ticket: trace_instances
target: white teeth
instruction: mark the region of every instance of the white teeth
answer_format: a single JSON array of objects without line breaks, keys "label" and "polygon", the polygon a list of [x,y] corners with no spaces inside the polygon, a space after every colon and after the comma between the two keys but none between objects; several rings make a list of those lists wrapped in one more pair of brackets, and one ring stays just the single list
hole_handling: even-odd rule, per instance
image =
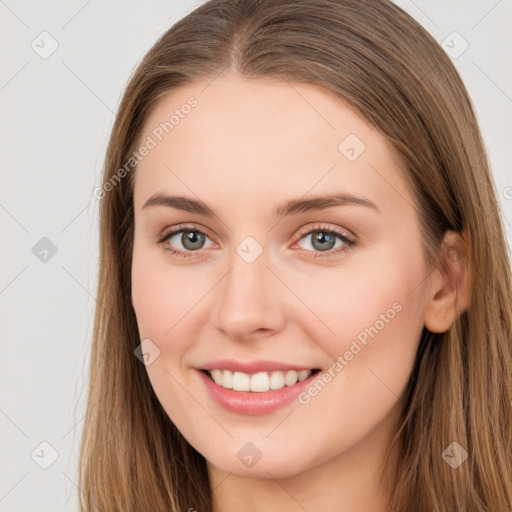
[{"label": "white teeth", "polygon": [[278,371],[274,371],[271,375],[270,380],[270,388],[274,390],[283,388],[285,384],[284,383],[284,377],[283,372]]},{"label": "white teeth", "polygon": [[295,371],[291,370],[286,373],[284,377],[284,381],[287,386],[291,386],[297,383],[298,379],[298,373]]},{"label": "white teeth", "polygon": [[306,379],[311,373],[311,371],[309,370],[303,370],[299,372],[298,377],[298,381],[300,382]]},{"label": "white teeth", "polygon": [[211,375],[216,384],[221,385],[223,385],[223,373],[222,371],[218,369],[215,369],[211,371]]},{"label": "white teeth", "polygon": [[222,386],[226,388],[231,389],[233,388],[233,373],[229,370],[224,370],[222,373],[223,377],[222,378]]},{"label": "white teeth", "polygon": [[228,389],[239,391],[266,392],[270,390],[276,390],[281,389],[286,386],[292,386],[299,382],[301,382],[310,376],[313,371],[307,370],[296,371],[292,370],[286,371],[260,372],[253,374],[248,374],[241,372],[232,372],[229,370],[214,369],[209,371],[209,373],[216,384]]},{"label": "white teeth", "polygon": [[[234,372],[232,382],[233,389],[237,391],[250,391],[250,375],[240,372]],[[223,386],[223,383],[219,384]]]},{"label": "white teeth", "polygon": [[251,378],[250,389],[254,392],[267,392],[270,388],[270,384],[269,377],[267,372],[260,372],[252,375]]}]

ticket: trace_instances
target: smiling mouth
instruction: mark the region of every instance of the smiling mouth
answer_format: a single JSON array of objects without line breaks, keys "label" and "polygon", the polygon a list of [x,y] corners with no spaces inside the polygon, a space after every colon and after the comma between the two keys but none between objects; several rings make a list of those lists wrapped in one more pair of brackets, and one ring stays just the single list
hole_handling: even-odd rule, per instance
[{"label": "smiling mouth", "polygon": [[293,386],[298,383],[321,371],[318,369],[314,369],[278,371],[264,371],[251,374],[242,372],[218,369],[211,370],[200,370],[206,375],[216,384],[226,389],[243,392],[252,392],[261,393]]}]

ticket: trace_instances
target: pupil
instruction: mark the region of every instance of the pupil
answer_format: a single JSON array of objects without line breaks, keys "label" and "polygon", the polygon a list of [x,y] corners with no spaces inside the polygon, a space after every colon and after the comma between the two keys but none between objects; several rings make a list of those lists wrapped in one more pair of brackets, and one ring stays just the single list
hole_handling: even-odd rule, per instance
[{"label": "pupil", "polygon": [[200,248],[202,244],[202,236],[200,233],[193,231],[188,231],[183,234],[182,238],[182,242],[185,248],[193,250]]},{"label": "pupil", "polygon": [[[318,242],[320,245],[319,249],[322,250],[333,248],[335,240],[333,236],[329,233],[321,232],[317,232],[317,234],[313,239],[313,245]],[[327,242],[328,247],[326,247],[325,242]]]}]

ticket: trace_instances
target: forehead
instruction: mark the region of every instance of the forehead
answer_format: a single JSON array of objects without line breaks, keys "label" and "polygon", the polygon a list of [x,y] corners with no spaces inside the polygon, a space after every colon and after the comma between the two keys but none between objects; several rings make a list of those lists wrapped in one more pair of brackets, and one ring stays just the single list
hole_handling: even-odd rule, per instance
[{"label": "forehead", "polygon": [[282,199],[292,196],[324,192],[334,187],[356,194],[382,196],[381,201],[392,200],[392,195],[409,193],[399,175],[400,161],[392,146],[374,126],[343,101],[312,85],[244,78],[237,75],[228,75],[206,82],[190,84],[169,93],[162,98],[146,121],[140,143],[150,141],[151,148],[138,164],[135,179],[135,203],[138,208],[151,193],[171,189],[208,197],[217,192],[226,191],[226,197],[244,197],[249,203],[253,194],[261,196],[262,188],[272,195],[283,194]]}]

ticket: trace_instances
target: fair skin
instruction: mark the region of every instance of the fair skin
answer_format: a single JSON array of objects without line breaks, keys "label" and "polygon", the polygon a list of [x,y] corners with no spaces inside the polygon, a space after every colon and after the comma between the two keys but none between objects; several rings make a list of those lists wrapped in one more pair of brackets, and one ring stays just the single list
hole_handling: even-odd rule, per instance
[{"label": "fair skin", "polygon": [[[381,133],[344,103],[310,85],[247,79],[230,73],[210,83],[188,85],[164,96],[148,118],[141,142],[192,95],[199,103],[138,165],[134,186],[135,230],[132,275],[132,299],[141,339],[151,339],[161,353],[146,369],[153,388],[167,413],[190,444],[207,459],[215,512],[321,510],[385,512],[388,494],[378,485],[385,453],[398,419],[400,399],[410,375],[423,326],[434,332],[445,332],[468,301],[459,289],[459,298],[443,272],[427,270],[421,246],[421,234],[413,198],[404,181],[399,159]],[[198,374],[202,363],[216,359],[277,360],[327,371],[339,355],[343,356],[360,333],[376,325],[378,332],[308,404],[295,401],[270,413],[251,416],[227,410],[210,398]],[[272,210],[285,201],[335,193],[349,194],[371,201],[377,208],[352,203],[276,218]],[[199,199],[218,214],[209,216],[161,205],[142,207],[155,193]],[[202,248],[183,244],[182,233],[158,244],[160,235],[186,222],[185,235],[196,229],[205,234]],[[315,230],[334,229],[358,242],[352,248],[336,236],[330,248],[314,242]],[[347,159],[337,147],[351,133],[367,146],[353,162]],[[263,252],[249,264],[235,249],[248,235],[257,241]],[[262,455],[251,468],[243,464],[236,453],[250,441]],[[459,250],[461,237],[449,231],[444,242]],[[169,253],[164,246],[187,252],[190,258]],[[455,282],[462,279],[463,267],[454,264]],[[386,322],[375,323],[387,313]]]}]

